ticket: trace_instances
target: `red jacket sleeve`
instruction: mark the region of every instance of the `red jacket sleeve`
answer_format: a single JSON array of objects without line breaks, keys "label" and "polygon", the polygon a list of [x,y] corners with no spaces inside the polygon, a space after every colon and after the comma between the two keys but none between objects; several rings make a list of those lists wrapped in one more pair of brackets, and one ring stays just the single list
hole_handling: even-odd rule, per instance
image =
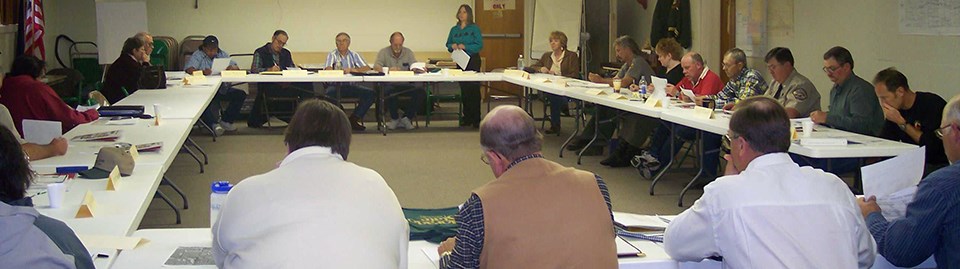
[{"label": "red jacket sleeve", "polygon": [[62,131],[65,133],[80,124],[90,122],[99,118],[97,110],[88,110],[84,112],[77,111],[65,104],[50,87],[42,83],[38,83],[39,98],[40,98],[45,107],[49,108],[51,118],[57,120],[61,121],[62,127]]}]

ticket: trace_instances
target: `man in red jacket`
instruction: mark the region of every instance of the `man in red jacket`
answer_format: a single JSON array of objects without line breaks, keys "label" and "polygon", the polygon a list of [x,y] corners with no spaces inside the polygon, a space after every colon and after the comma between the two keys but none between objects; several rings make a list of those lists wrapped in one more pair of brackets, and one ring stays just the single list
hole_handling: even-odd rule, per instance
[{"label": "man in red jacket", "polygon": [[25,55],[17,57],[14,61],[11,72],[7,74],[0,89],[0,103],[8,108],[13,122],[21,136],[23,135],[22,121],[25,119],[55,121],[62,122],[62,132],[66,132],[78,125],[98,119],[98,112],[94,109],[80,112],[71,108],[54,92],[52,88],[37,79],[41,74],[44,67],[44,62],[33,56]]}]

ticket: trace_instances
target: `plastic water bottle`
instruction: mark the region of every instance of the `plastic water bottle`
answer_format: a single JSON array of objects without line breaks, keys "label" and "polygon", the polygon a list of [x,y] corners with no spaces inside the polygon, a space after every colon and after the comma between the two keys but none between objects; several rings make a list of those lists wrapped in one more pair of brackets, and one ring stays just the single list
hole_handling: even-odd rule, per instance
[{"label": "plastic water bottle", "polygon": [[233,185],[226,181],[216,181],[211,184],[210,207],[210,222],[211,228],[216,221],[219,215],[220,210],[222,206],[225,201],[229,191],[232,189]]},{"label": "plastic water bottle", "polygon": [[517,68],[518,70],[522,70],[524,69],[524,65],[523,56],[524,55],[520,54],[517,61]]},{"label": "plastic water bottle", "polygon": [[647,85],[646,81],[642,78],[640,80],[640,87],[639,85],[640,90],[640,94],[643,99],[646,99],[647,91]]}]

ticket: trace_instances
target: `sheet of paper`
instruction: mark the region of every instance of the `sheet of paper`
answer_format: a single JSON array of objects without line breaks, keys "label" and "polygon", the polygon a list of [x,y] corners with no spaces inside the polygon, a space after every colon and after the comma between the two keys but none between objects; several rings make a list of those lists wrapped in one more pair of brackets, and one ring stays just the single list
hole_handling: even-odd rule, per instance
[{"label": "sheet of paper", "polygon": [[885,196],[877,197],[877,203],[882,210],[881,213],[887,220],[891,220],[904,217],[906,212],[906,208],[909,203],[913,201],[915,195],[917,190],[917,186],[912,186],[907,188]]},{"label": "sheet of paper", "polygon": [[231,61],[231,58],[227,57],[229,58],[215,58],[213,61],[211,69],[211,75],[217,75],[219,74],[228,67]]},{"label": "sheet of paper", "polygon": [[662,230],[666,228],[668,224],[664,220],[657,216],[647,215],[642,215],[629,213],[619,212],[613,212],[614,220],[628,227],[635,227],[651,229],[657,229]]},{"label": "sheet of paper", "polygon": [[451,58],[462,68],[466,68],[470,60],[470,56],[464,51],[459,49],[455,50],[451,53]]},{"label": "sheet of paper", "polygon": [[652,77],[651,79],[654,86],[653,93],[657,93],[662,92],[665,94],[665,90],[666,86],[668,83],[666,79],[657,77]]},{"label": "sheet of paper", "polygon": [[426,70],[426,63],[422,62],[415,62],[410,65],[410,68],[411,70],[416,69]]},{"label": "sheet of paper", "polygon": [[[629,243],[623,238],[619,236],[615,238],[617,249],[617,255],[628,254],[634,254],[643,253],[643,252]],[[641,254],[637,257],[642,257],[646,255]]]},{"label": "sheet of paper", "polygon": [[686,96],[691,100],[695,100],[696,98],[696,96],[692,90],[686,89],[682,89],[682,94]]},{"label": "sheet of paper", "polygon": [[62,124],[58,121],[47,121],[26,119],[22,121],[22,126],[24,138],[27,142],[43,145],[49,144],[53,139],[62,136]]},{"label": "sheet of paper", "polygon": [[903,153],[893,158],[867,166],[861,167],[864,194],[866,197],[873,196],[881,197],[893,193],[911,186],[916,186],[922,178],[925,161],[925,147],[922,147]]},{"label": "sheet of paper", "polygon": [[85,247],[90,248],[102,248],[128,250],[133,249],[148,241],[139,237],[104,236],[106,235],[81,235],[77,235]]},{"label": "sheet of paper", "polygon": [[430,246],[432,247],[425,247],[421,249],[421,250],[435,266],[439,267],[439,263],[440,257],[438,253],[437,252],[437,247],[436,247]]},{"label": "sheet of paper", "polygon": [[205,266],[203,265],[211,266],[216,265],[215,262],[212,251],[212,247],[190,247],[180,246],[172,253],[164,264],[166,266]]},{"label": "sheet of paper", "polygon": [[88,110],[94,109],[95,110],[100,108],[100,104],[95,104],[97,105],[87,106],[78,105],[75,110],[79,112],[84,112]]}]

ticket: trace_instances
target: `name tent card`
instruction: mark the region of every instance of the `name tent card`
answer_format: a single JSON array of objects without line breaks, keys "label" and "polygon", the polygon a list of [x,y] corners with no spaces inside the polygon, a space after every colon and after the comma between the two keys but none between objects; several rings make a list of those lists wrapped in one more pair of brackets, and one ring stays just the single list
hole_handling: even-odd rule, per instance
[{"label": "name tent card", "polygon": [[108,176],[107,184],[106,186],[106,190],[113,191],[119,190],[118,189],[119,185],[119,181],[121,177],[121,175],[118,166],[115,166],[112,170]]},{"label": "name tent card", "polygon": [[97,205],[94,199],[92,192],[87,191],[84,196],[83,200],[77,213],[75,216],[77,218],[90,218],[94,217],[94,212]]},{"label": "name tent card", "polygon": [[319,76],[326,77],[340,77],[344,76],[344,72],[341,70],[320,70],[316,72]]},{"label": "name tent card", "polygon": [[713,109],[705,108],[706,107],[695,106],[693,112],[692,110],[694,118],[701,119],[710,119],[713,117],[714,111]]},{"label": "name tent card", "polygon": [[529,79],[531,75],[527,72],[522,70],[516,70],[510,69],[512,70],[504,70],[504,71],[503,75],[509,77],[516,77],[520,78]]},{"label": "name tent card", "polygon": [[301,70],[282,70],[282,76],[287,77],[300,77],[307,76],[309,71],[300,69]]},{"label": "name tent card", "polygon": [[415,73],[412,71],[392,71],[388,73],[388,76],[395,77],[408,77],[415,76]]},{"label": "name tent card", "polygon": [[628,100],[628,97],[625,96],[618,93],[614,93],[610,95],[607,97],[614,100]]},{"label": "name tent card", "polygon": [[662,107],[662,100],[659,98],[650,97],[645,101],[644,105],[655,108],[658,107]]},{"label": "name tent card", "polygon": [[221,72],[221,76],[227,78],[227,77],[234,78],[242,78],[247,76],[247,71],[245,70],[225,70]]},{"label": "name tent card", "polygon": [[605,90],[604,92],[604,89],[590,89],[586,91],[587,94],[592,95],[605,95],[607,94]]}]

